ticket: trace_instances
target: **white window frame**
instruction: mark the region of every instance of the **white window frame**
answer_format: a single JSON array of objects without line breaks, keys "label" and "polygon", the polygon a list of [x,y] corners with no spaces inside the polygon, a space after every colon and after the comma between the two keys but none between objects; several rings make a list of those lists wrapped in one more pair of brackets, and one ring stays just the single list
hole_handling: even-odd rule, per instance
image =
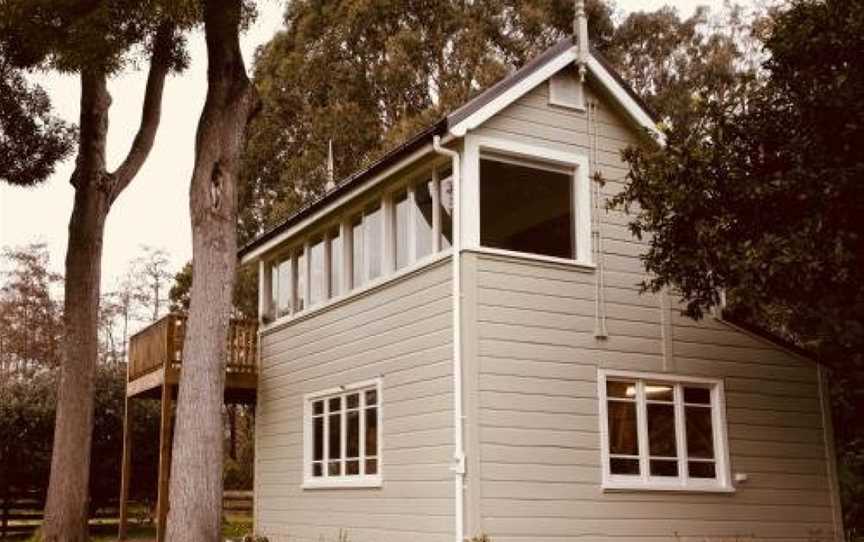
[{"label": "white window frame", "polygon": [[[463,246],[467,249],[479,252],[588,267],[593,267],[592,252],[591,217],[592,202],[588,155],[520,142],[507,139],[467,134],[465,138],[465,153],[462,189]],[[530,167],[543,167],[544,163],[558,171],[563,170],[572,175],[571,206],[573,217],[573,239],[576,245],[575,258],[564,258],[486,247],[481,244],[480,227],[480,161],[483,157],[495,160],[504,158],[513,163]]]},{"label": "white window frame", "polygon": [[[336,217],[293,241],[287,250],[280,250],[270,257],[262,258],[259,273],[259,306],[262,329],[278,326],[290,320],[323,310],[350,297],[358,295],[449,257],[452,251],[448,248],[442,248],[442,211],[440,203],[441,178],[440,172],[447,169],[449,162],[442,161],[432,164],[408,177],[398,179],[389,187],[375,196],[359,200]],[[432,253],[417,257],[414,224],[416,190],[419,184],[433,182]],[[407,190],[409,201],[409,263],[396,270],[395,253],[396,245],[394,195]],[[369,240],[367,210],[371,207],[377,207],[380,212],[381,271],[378,277],[370,278]],[[324,279],[323,300],[311,305],[311,240],[324,240]],[[279,286],[274,269],[279,263],[290,258],[291,312],[278,316],[278,300],[273,297]],[[341,281],[339,295],[333,295],[333,285],[329,284],[333,260],[330,242],[331,234],[336,229],[340,231],[341,247]],[[363,281],[360,285],[353,284],[353,221],[358,218],[362,226],[361,242],[363,247],[360,265]],[[304,308],[298,309],[299,297],[292,284],[299,278],[303,279]],[[302,270],[298,264],[300,254],[304,257]]]},{"label": "white window frame", "polygon": [[[382,378],[378,378],[328,389],[304,395],[303,400],[303,479],[301,487],[305,489],[350,488],[374,488],[383,486],[383,409]],[[313,477],[313,403],[319,400],[324,400],[326,409],[327,401],[332,398],[349,395],[353,392],[371,390],[377,390],[377,456],[377,472],[373,475],[364,474],[366,457],[365,452],[366,402],[365,393],[360,393],[361,430],[359,448],[360,475],[351,475],[329,476],[327,467],[329,442],[327,424],[325,424],[324,442],[323,477]],[[347,427],[345,409],[343,404],[340,426],[343,469],[347,451],[346,442]]]},{"label": "white window frame", "polygon": [[[651,373],[598,369],[598,389],[602,469],[602,489],[609,490],[686,491],[691,492],[734,492],[730,469],[728,437],[725,413],[725,395],[724,384],[721,379],[660,373]],[[637,382],[637,396],[635,401],[637,414],[637,434],[639,450],[640,475],[611,474],[610,467],[607,380],[631,380]],[[674,386],[674,399],[678,469],[678,477],[650,476],[646,403],[643,390],[645,381],[655,382]],[[715,470],[717,478],[711,479],[688,478],[684,408],[682,388],[688,385],[710,388]]]}]

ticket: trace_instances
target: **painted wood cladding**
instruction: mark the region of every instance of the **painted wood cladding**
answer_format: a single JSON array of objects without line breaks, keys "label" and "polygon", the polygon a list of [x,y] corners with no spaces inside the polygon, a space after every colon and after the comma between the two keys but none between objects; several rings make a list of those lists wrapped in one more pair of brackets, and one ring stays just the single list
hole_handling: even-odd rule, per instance
[{"label": "painted wood cladding", "polygon": [[[573,541],[746,541],[753,540],[824,541],[835,540],[816,366],[709,317],[699,322],[680,316],[674,302],[662,309],[658,295],[640,295],[638,285],[644,275],[638,256],[646,247],[627,232],[625,214],[604,211],[603,224],[608,340],[595,339],[595,273],[570,266],[474,252],[464,255],[466,363],[469,534],[485,532],[496,542]],[[724,379],[732,473],[746,473],[750,478],[729,495],[667,492],[602,492],[597,389],[597,368],[618,369],[712,377]],[[542,85],[479,127],[476,134],[514,140],[576,153],[589,154],[586,117],[579,112],[548,106],[547,85]],[[602,192],[606,198],[620,190],[627,170],[619,151],[635,140],[635,131],[597,95],[588,98],[600,102],[598,164],[607,182]]]},{"label": "painted wood cladding", "polygon": [[[262,354],[256,425],[256,529],[274,542],[336,540],[340,529],[345,530],[352,542],[380,542],[409,540],[436,542],[452,539],[453,523],[452,475],[448,467],[452,452],[452,302],[449,260],[443,260],[354,298],[265,333],[262,337]],[[302,423],[304,394],[378,377],[382,377],[382,421],[383,425],[382,470],[384,482],[382,488],[332,489],[302,489]]]}]

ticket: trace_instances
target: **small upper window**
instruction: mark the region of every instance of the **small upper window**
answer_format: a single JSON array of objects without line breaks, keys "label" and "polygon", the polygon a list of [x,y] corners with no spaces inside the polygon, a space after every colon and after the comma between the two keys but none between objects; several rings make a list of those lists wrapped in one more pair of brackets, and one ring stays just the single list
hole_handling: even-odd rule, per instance
[{"label": "small upper window", "polygon": [[575,227],[573,199],[573,173],[552,166],[548,168],[483,157],[480,161],[480,226],[481,244],[486,247],[570,259],[575,258]]},{"label": "small upper window", "polygon": [[603,402],[602,412],[604,483],[609,488],[682,489],[728,489],[729,478],[724,469],[726,444],[720,404],[722,390],[719,382],[705,382],[688,379],[644,378],[639,375],[601,373],[600,383]]},{"label": "small upper window", "polygon": [[325,300],[326,296],[327,276],[325,272],[325,246],[323,238],[313,242],[309,247],[310,269],[309,273],[310,287],[309,306],[313,306]]}]

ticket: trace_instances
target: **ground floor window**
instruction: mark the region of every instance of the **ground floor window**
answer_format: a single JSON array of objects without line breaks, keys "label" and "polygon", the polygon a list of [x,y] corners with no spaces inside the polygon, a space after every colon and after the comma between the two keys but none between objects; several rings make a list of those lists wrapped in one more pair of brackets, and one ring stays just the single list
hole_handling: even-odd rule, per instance
[{"label": "ground floor window", "polygon": [[306,397],[304,427],[305,468],[304,485],[311,487],[332,487],[366,485],[381,485],[380,447],[381,423],[381,384],[379,379],[315,393]]},{"label": "ground floor window", "polygon": [[601,371],[599,377],[604,486],[609,488],[652,489],[722,490],[730,488],[722,381],[673,376]]}]

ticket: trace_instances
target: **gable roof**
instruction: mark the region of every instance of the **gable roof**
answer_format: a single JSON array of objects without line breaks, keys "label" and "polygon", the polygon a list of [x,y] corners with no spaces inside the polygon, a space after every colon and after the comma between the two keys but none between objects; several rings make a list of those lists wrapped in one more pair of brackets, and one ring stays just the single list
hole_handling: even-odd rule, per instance
[{"label": "gable roof", "polygon": [[[292,213],[283,221],[260,235],[239,249],[238,256],[243,263],[250,261],[279,242],[286,232],[347,194],[368,184],[389,169],[426,146],[431,153],[431,137],[449,134],[455,137],[463,137],[468,130],[475,128],[559,71],[577,60],[573,36],[561,40],[500,81],[389,152],[366,168],[358,171],[340,181],[335,187]],[[587,67],[590,75],[607,91],[634,123],[652,134],[657,140],[662,141],[662,136],[656,127],[658,120],[656,115],[610,65],[600,52],[592,47]]]}]

